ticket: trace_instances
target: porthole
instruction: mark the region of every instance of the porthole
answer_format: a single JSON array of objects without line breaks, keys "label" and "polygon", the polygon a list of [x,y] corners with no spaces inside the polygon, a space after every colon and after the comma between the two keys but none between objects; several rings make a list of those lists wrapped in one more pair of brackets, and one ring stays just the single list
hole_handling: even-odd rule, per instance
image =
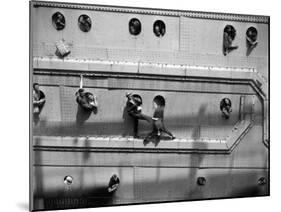
[{"label": "porthole", "polygon": [[108,192],[110,193],[116,191],[118,189],[120,182],[120,181],[119,177],[115,174],[113,175],[112,175],[109,181],[108,188]]},{"label": "porthole", "polygon": [[258,35],[258,32],[256,28],[254,27],[249,27],[247,30],[246,34],[246,38],[247,50],[246,55],[249,56],[254,48],[256,47],[258,43],[257,39]]},{"label": "porthole", "polygon": [[163,21],[159,20],[158,20],[154,22],[153,29],[154,34],[158,37],[163,37],[166,31],[165,23]]},{"label": "porthole", "polygon": [[130,20],[129,23],[129,30],[130,34],[134,35],[135,36],[139,34],[140,34],[141,30],[141,23],[138,19],[134,18]]},{"label": "porthole", "polygon": [[255,27],[250,27],[247,29],[246,36],[248,41],[252,42],[256,42],[257,40],[258,31],[257,30]]},{"label": "porthole", "polygon": [[228,98],[223,98],[220,102],[220,109],[222,113],[222,116],[226,119],[228,119],[230,116],[231,111],[232,113],[232,107],[231,109],[232,104],[230,99]]},{"label": "porthole", "polygon": [[53,14],[52,19],[52,23],[55,29],[58,30],[63,30],[65,27],[65,18],[62,13],[58,12],[57,12]]},{"label": "porthole", "polygon": [[203,177],[198,177],[197,180],[197,184],[200,186],[204,186],[206,183],[206,179]]},{"label": "porthole", "polygon": [[67,185],[71,185],[73,182],[73,177],[69,175],[67,176],[65,176],[64,181],[65,184]]},{"label": "porthole", "polygon": [[235,28],[231,25],[226,25],[224,29],[223,36],[223,53],[225,56],[232,51],[238,48],[238,46],[233,46],[232,43],[234,40],[236,36],[236,32]]},{"label": "porthole", "polygon": [[236,32],[235,28],[231,25],[226,25],[224,29],[224,33],[225,33],[233,40],[234,40],[236,36]]},{"label": "porthole", "polygon": [[266,184],[267,182],[265,177],[262,177],[258,179],[258,185],[262,185],[261,186]]},{"label": "porthole", "polygon": [[163,96],[159,95],[158,95],[154,97],[153,102],[155,102],[155,105],[156,103],[159,107],[160,106],[164,107],[165,105],[165,98]]},{"label": "porthole", "polygon": [[88,15],[82,14],[84,15],[80,15],[78,19],[78,24],[81,31],[86,32],[90,31],[92,24],[91,19]]}]

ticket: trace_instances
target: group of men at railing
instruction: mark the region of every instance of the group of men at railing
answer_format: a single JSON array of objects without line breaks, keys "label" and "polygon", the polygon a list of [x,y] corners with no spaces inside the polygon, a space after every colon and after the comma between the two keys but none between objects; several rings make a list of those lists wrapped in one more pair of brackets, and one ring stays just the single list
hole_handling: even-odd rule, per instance
[{"label": "group of men at railing", "polygon": [[[160,95],[155,96],[152,101],[154,110],[153,116],[146,115],[142,111],[142,105],[143,103],[142,98],[139,94],[126,93],[126,98],[127,98],[125,110],[129,116],[133,118],[133,130],[134,138],[139,138],[138,127],[139,129],[139,121],[142,120],[146,121],[151,127],[151,132],[146,135],[143,142],[147,142],[152,139],[156,139],[156,141],[160,141],[160,138],[163,133],[167,134],[170,139],[175,139],[175,136],[165,127],[164,120],[164,111],[166,103],[164,97]],[[81,75],[80,87],[75,94],[77,104],[81,107],[84,112],[97,114],[98,110],[98,103],[97,98],[92,92],[86,91],[83,87],[83,76]],[[40,119],[39,116],[43,108],[46,101],[44,93],[39,89],[39,84],[34,82],[33,89],[33,119],[36,126]],[[231,101],[227,98],[223,98],[220,103],[220,108],[222,115],[225,119],[229,119],[231,111]]]},{"label": "group of men at railing", "polygon": [[[140,119],[146,121],[151,127],[151,132],[146,135],[144,142],[146,142],[151,139],[155,139],[159,140],[162,133],[167,134],[170,139],[175,139],[175,136],[169,131],[167,129],[164,124],[164,119],[165,99],[160,95],[156,96],[153,100],[153,104],[154,110],[153,116],[146,115],[142,111],[142,99],[140,95],[130,93],[126,93],[127,102],[126,103],[126,111],[133,120],[133,133],[135,138],[139,138],[138,128]],[[92,92],[86,91],[83,87],[82,78],[81,76],[80,87],[75,94],[77,104],[86,112],[97,114],[98,110],[98,103],[97,98]],[[36,126],[40,120],[39,116],[43,108],[46,101],[44,93],[39,89],[39,84],[34,82],[33,89],[33,119]]]}]

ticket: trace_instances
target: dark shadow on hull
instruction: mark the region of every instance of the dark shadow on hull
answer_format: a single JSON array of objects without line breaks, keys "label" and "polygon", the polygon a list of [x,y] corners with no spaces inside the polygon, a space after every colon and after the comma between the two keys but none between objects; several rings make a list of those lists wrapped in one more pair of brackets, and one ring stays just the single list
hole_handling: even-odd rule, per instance
[{"label": "dark shadow on hull", "polygon": [[122,115],[123,121],[124,122],[119,124],[123,125],[122,134],[122,136],[126,136],[133,135],[133,131],[134,121],[133,117],[130,116],[127,111],[127,107],[126,105],[123,109],[123,113]]},{"label": "dark shadow on hull", "polygon": [[84,124],[84,122],[88,120],[91,115],[92,111],[88,111],[84,109],[80,106],[78,104],[77,108],[76,121],[77,126],[80,127]]},{"label": "dark shadow on hull", "polygon": [[[123,136],[128,135],[133,136],[134,119],[125,112],[123,112],[123,121],[101,122],[87,122],[86,120],[89,118],[90,114],[84,114],[80,113],[78,109],[76,122],[46,122],[44,126],[40,125],[38,127],[34,127],[34,135],[57,136],[75,136],[84,135],[88,136],[101,135],[118,135]],[[168,129],[169,128],[172,132],[176,129],[184,130],[188,130],[204,126],[207,127],[209,126],[219,128],[223,126],[227,126],[232,127],[238,120],[238,114],[232,114],[232,118],[224,121],[221,117],[221,113],[211,115],[204,113],[200,114],[200,113],[194,116],[168,117],[164,119]],[[151,126],[143,121],[139,121],[139,134],[144,135],[151,131]],[[208,124],[206,120],[208,120],[211,122],[212,119],[220,120],[213,123]],[[195,131],[194,137],[198,137],[197,136]]]},{"label": "dark shadow on hull", "polygon": [[[53,210],[57,209],[82,208],[108,206],[119,204],[149,203],[156,202],[179,201],[202,200],[208,199],[229,198],[251,197],[264,196],[269,195],[268,185],[261,186],[257,184],[255,186],[251,180],[257,174],[252,170],[242,174],[240,173],[233,174],[232,178],[237,180],[236,186],[231,187],[232,183],[229,179],[228,188],[224,186],[218,187],[210,194],[210,189],[215,189],[209,187],[211,182],[220,182],[228,180],[228,176],[221,174],[213,176],[207,177],[207,182],[205,186],[200,186],[196,185],[192,191],[184,193],[185,195],[176,194],[173,196],[163,196],[163,193],[167,193],[171,188],[162,185],[172,185],[175,189],[184,187],[184,182],[189,181],[196,184],[196,174],[191,176],[192,178],[187,178],[184,176],[168,180],[163,180],[160,182],[153,181],[147,182],[139,182],[144,190],[140,191],[142,195],[138,201],[133,197],[124,201],[126,203],[122,203],[120,196],[114,193],[107,193],[107,187],[99,187],[87,188],[82,191],[78,192],[73,191],[72,194],[63,193],[65,194],[58,197],[58,191],[52,191],[36,196],[35,199],[40,198],[44,198],[44,208],[39,208],[35,210]],[[250,185],[239,186],[241,181],[243,185],[246,178]],[[133,186],[138,187],[137,185],[126,184],[125,186],[129,187]],[[232,189],[226,193],[226,190],[230,188]]]},{"label": "dark shadow on hull", "polygon": [[[79,208],[95,207],[99,206],[103,206],[114,205],[114,200],[115,192],[110,193],[107,191],[107,187],[96,187],[95,189],[91,190],[87,190],[81,194],[77,195],[68,195],[67,193],[63,192],[63,194],[57,195],[59,194],[53,195],[55,194],[49,193],[44,199],[44,210],[70,209]],[[41,198],[38,196],[34,198]]]}]

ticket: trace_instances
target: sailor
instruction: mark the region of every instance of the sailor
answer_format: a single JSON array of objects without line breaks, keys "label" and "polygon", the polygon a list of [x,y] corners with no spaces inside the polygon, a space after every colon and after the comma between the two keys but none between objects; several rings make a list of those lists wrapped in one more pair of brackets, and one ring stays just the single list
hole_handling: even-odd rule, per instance
[{"label": "sailor", "polygon": [[252,46],[256,46],[258,44],[257,37],[257,29],[254,27],[249,27],[246,33],[246,37],[247,43],[250,47]]},{"label": "sailor", "polygon": [[84,88],[83,87],[83,75],[80,75],[80,86],[79,90],[75,93],[76,99],[76,101],[80,107],[82,107],[85,111],[89,111],[94,113],[95,114],[97,113],[98,105],[97,98],[94,94],[90,92],[86,92]]},{"label": "sailor", "polygon": [[161,35],[160,26],[159,25],[155,25],[154,30],[155,35],[158,37],[162,36]]},{"label": "sailor", "polygon": [[145,120],[149,123],[151,124],[152,122],[152,118],[149,116],[142,113],[142,100],[141,96],[137,94],[128,93],[126,94],[127,100],[126,106],[127,112],[134,120],[134,137],[136,138],[140,137],[138,135],[138,121],[141,120]]},{"label": "sailor", "polygon": [[37,124],[40,120],[39,116],[43,108],[46,101],[45,98],[45,94],[39,89],[39,85],[38,83],[34,83],[33,86],[33,119],[35,124]]},{"label": "sailor", "polygon": [[132,19],[129,23],[129,30],[132,35],[138,35],[141,31],[141,24],[139,20],[137,19]]},{"label": "sailor", "polygon": [[224,28],[223,41],[223,54],[226,55],[230,52],[238,48],[238,46],[232,46],[232,43],[235,38],[236,34],[236,31],[234,27],[230,25],[228,25]]},{"label": "sailor", "polygon": [[258,44],[257,38],[258,34],[257,29],[254,27],[249,27],[246,33],[247,50],[246,55],[249,56],[251,52]]},{"label": "sailor", "polygon": [[164,23],[160,21],[156,21],[154,25],[154,32],[157,37],[161,37],[164,36],[165,32],[165,27]]},{"label": "sailor", "polygon": [[117,190],[118,186],[119,188],[120,181],[117,175],[115,173],[110,179],[108,186],[108,192],[111,193]]},{"label": "sailor", "polygon": [[54,20],[56,26],[58,30],[60,30],[64,28],[65,26],[65,21],[64,17],[61,13],[57,12],[55,15]]},{"label": "sailor", "polygon": [[222,113],[222,115],[225,119],[229,119],[230,115],[231,111],[232,113],[231,104],[231,100],[228,98],[223,98],[220,103],[220,109]]},{"label": "sailor", "polygon": [[84,92],[86,91],[82,88],[80,88],[76,93],[76,101],[79,105],[81,107],[85,110],[88,111],[92,111],[95,115],[97,112],[98,105],[96,96],[95,96],[90,92]]},{"label": "sailor", "polygon": [[175,137],[171,132],[167,130],[164,124],[164,116],[165,100],[162,96],[158,95],[153,100],[153,105],[155,109],[152,119],[153,121],[153,127],[152,132],[150,132],[144,140],[145,142],[149,140],[151,138],[156,137],[159,139],[162,133],[166,133],[170,138],[171,139],[175,139]]},{"label": "sailor", "polygon": [[88,32],[90,30],[91,26],[91,20],[89,16],[85,15],[81,15],[79,18],[79,25],[80,29],[84,32]]}]

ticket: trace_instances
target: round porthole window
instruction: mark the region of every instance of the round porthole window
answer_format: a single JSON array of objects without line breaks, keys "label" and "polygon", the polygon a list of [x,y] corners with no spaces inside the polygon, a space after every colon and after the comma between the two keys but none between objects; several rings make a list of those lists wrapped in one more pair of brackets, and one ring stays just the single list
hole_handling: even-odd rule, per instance
[{"label": "round porthole window", "polygon": [[67,185],[71,185],[73,182],[73,177],[69,175],[67,176],[65,176],[64,181],[65,184]]},{"label": "round porthole window", "polygon": [[226,25],[224,29],[224,33],[229,37],[229,40],[230,38],[232,42],[234,40],[236,36],[236,32],[235,28],[231,25]]},{"label": "round porthole window", "polygon": [[80,15],[78,19],[78,24],[81,31],[86,32],[90,31],[92,24],[91,19],[88,15],[82,14],[84,15]]},{"label": "round porthole window", "polygon": [[226,55],[234,50],[238,49],[238,45],[234,46],[232,44],[236,36],[236,29],[231,25],[226,25],[223,31],[223,53],[226,57]]},{"label": "round porthole window", "polygon": [[116,191],[118,189],[120,182],[120,181],[119,177],[115,174],[111,176],[108,186],[108,192],[110,193]]},{"label": "round porthole window", "polygon": [[258,31],[257,30],[255,27],[249,27],[247,30],[246,34],[247,38],[248,41],[252,42],[256,42],[257,40]]},{"label": "round porthole window", "polygon": [[139,34],[140,34],[141,30],[141,23],[138,19],[134,18],[130,20],[129,23],[129,30],[130,34],[135,35],[135,36]]},{"label": "round porthole window", "polygon": [[153,29],[154,34],[158,37],[163,37],[166,31],[165,23],[163,21],[159,20],[158,20],[154,22]]},{"label": "round porthole window", "polygon": [[261,186],[266,184],[267,182],[265,177],[262,177],[258,179],[258,185],[262,185]]},{"label": "round porthole window", "polygon": [[197,184],[200,186],[204,186],[206,183],[206,179],[203,177],[198,177],[197,180]]},{"label": "round porthole window", "polygon": [[225,119],[229,119],[230,115],[231,111],[232,113],[232,107],[231,109],[232,104],[230,99],[228,98],[223,98],[220,102],[220,109],[222,113],[222,115]]},{"label": "round porthole window", "polygon": [[153,102],[155,102],[155,104],[157,104],[159,106],[164,107],[165,105],[165,98],[163,96],[159,95],[158,95],[154,97]]},{"label": "round porthole window", "polygon": [[65,18],[62,13],[58,12],[57,12],[53,14],[52,19],[52,23],[55,29],[58,30],[63,30],[65,27]]}]

